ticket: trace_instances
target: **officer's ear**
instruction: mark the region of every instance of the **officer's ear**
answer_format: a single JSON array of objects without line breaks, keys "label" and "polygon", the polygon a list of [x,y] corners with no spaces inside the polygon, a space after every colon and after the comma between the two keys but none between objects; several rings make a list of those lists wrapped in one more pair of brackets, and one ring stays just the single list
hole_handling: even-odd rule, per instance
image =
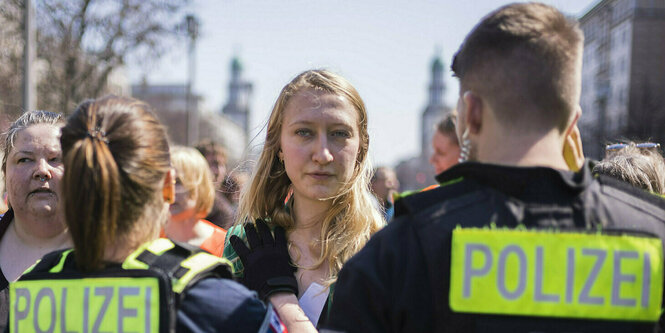
[{"label": "officer's ear", "polygon": [[469,130],[470,134],[477,135],[480,131],[482,127],[483,106],[483,102],[481,98],[473,91],[469,90],[464,93],[462,97],[464,102],[463,104],[465,115],[466,128]]},{"label": "officer's ear", "polygon": [[171,168],[167,173],[164,179],[163,194],[164,201],[172,205],[175,201],[175,189],[176,177],[176,173],[175,169]]}]

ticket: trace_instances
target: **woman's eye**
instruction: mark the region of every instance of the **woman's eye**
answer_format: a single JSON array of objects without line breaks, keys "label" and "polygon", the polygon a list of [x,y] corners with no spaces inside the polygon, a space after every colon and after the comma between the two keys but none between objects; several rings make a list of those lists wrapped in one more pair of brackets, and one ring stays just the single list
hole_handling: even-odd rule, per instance
[{"label": "woman's eye", "polygon": [[30,160],[29,158],[25,157],[21,158],[20,157],[17,161],[17,163],[22,163],[29,162]]},{"label": "woman's eye", "polygon": [[343,130],[340,130],[332,132],[332,135],[335,137],[347,138],[351,137],[351,133],[349,131]]},{"label": "woman's eye", "polygon": [[299,136],[307,137],[312,135],[312,131],[307,129],[297,129],[295,133]]},{"label": "woman's eye", "polygon": [[54,163],[60,163],[62,162],[61,157],[57,156],[59,157],[54,157],[49,159],[49,162]]}]

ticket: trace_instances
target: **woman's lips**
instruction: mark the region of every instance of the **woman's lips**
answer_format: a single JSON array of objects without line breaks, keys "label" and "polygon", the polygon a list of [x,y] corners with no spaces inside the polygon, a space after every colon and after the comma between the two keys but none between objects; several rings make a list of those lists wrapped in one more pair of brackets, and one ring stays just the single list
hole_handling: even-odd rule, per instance
[{"label": "woman's lips", "polygon": [[32,195],[47,194],[53,194],[55,193],[51,190],[47,188],[41,188],[33,190],[28,194]]},{"label": "woman's lips", "polygon": [[308,173],[307,175],[315,179],[320,180],[325,180],[333,176],[333,174],[329,173]]}]

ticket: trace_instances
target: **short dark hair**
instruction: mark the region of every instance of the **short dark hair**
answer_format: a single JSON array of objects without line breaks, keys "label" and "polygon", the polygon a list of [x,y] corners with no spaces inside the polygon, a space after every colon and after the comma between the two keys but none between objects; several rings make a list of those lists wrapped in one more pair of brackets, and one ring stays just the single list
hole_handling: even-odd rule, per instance
[{"label": "short dark hair", "polygon": [[212,156],[217,156],[221,157],[225,162],[227,158],[227,154],[226,150],[223,145],[209,139],[204,139],[194,147],[205,157]]},{"label": "short dark hair", "polygon": [[497,119],[504,124],[527,125],[531,128],[550,129],[555,125],[562,133],[566,128],[570,118],[579,102],[579,79],[576,75],[581,57],[583,35],[576,22],[567,18],[555,8],[539,3],[520,3],[505,6],[489,14],[471,31],[454,57],[452,63],[452,70],[459,79],[461,90],[474,90],[486,98],[496,112]]}]

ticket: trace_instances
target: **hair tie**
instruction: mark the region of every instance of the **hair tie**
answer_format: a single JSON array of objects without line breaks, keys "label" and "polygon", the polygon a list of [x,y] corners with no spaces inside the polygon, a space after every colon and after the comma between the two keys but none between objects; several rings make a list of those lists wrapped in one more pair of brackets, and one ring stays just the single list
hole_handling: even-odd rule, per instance
[{"label": "hair tie", "polygon": [[89,130],[87,133],[87,136],[94,140],[95,139],[96,139],[103,142],[107,144],[109,143],[108,139],[106,137],[106,133],[99,128],[97,128],[93,130]]}]

